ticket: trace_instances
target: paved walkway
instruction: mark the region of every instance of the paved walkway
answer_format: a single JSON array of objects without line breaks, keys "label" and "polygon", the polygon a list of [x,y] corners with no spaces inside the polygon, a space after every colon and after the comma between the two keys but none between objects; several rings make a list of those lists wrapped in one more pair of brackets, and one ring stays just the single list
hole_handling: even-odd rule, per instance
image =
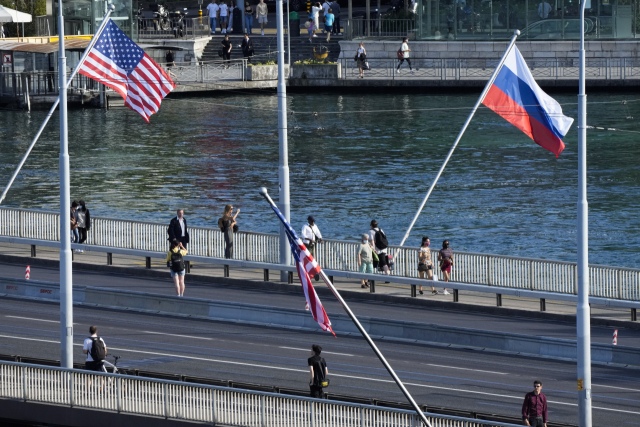
[{"label": "paved walkway", "polygon": [[[487,307],[496,305],[496,296],[492,294],[464,291],[459,291],[459,303]],[[592,310],[592,317],[626,322],[630,320],[629,309],[616,308],[593,305]],[[540,303],[538,299],[502,296],[502,307],[506,308],[533,311],[540,311]],[[394,296],[411,298],[410,286],[391,283],[384,283],[384,276],[380,276],[380,281],[376,281],[375,289],[376,293]],[[218,265],[192,263],[191,274],[200,276],[217,277],[224,277],[224,269],[222,265]],[[230,278],[263,282],[264,278],[263,270],[244,268],[230,268]],[[546,307],[548,313],[567,315],[575,315],[575,303],[547,300]],[[121,267],[145,269],[145,258],[130,258],[121,255],[113,254],[112,260],[113,266]],[[74,262],[79,262],[84,264],[107,265],[106,253],[93,253],[74,254]],[[363,293],[363,297],[369,293],[369,289],[362,289],[358,280],[335,277],[334,281],[338,290],[345,290]],[[13,245],[9,247],[4,246],[0,248],[0,254],[24,257],[31,257],[30,246],[26,245]],[[417,294],[417,298],[445,302],[453,301],[453,295],[445,295],[441,293],[443,287],[438,287],[439,295],[431,295],[430,287],[424,286],[424,295]],[[55,260],[59,260],[59,250],[51,248],[37,247],[37,258]],[[157,259],[151,259],[151,270],[169,274],[166,263]],[[280,283],[279,271],[270,271],[270,281]],[[31,280],[39,280],[37,276],[32,275]],[[325,287],[321,281],[317,285]],[[81,284],[91,286],[90,282]],[[0,266],[0,275],[5,276],[2,272]],[[12,275],[6,277],[16,277]],[[393,276],[388,277],[393,280]],[[187,275],[187,284],[189,279]]]}]

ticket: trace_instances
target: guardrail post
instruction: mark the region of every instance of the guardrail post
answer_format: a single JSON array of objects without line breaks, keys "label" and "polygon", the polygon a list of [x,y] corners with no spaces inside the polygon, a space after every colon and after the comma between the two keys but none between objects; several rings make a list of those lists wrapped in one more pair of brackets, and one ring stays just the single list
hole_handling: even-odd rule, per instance
[{"label": "guardrail post", "polygon": [[631,321],[637,321],[637,312],[636,308],[631,308],[630,312],[631,316]]},{"label": "guardrail post", "polygon": [[120,413],[122,412],[122,386],[121,381],[122,379],[118,376],[116,379],[116,383],[117,403],[117,412]]},{"label": "guardrail post", "polygon": [[267,282],[269,281],[269,271],[268,269],[264,269],[264,281]]},{"label": "guardrail post", "polygon": [[533,271],[533,262],[531,261],[529,261],[529,284],[530,290],[534,290],[534,283],[533,276],[534,278]]},{"label": "guardrail post", "polygon": [[145,262],[146,260],[145,264],[147,265],[145,265],[146,269],[151,269],[151,258],[149,257],[145,257]]},{"label": "guardrail post", "polygon": [[31,257],[36,257],[36,245],[31,245]]},{"label": "guardrail post", "polygon": [[113,265],[112,256],[114,254],[110,253],[107,253],[107,265]]},{"label": "guardrail post", "polygon": [[229,276],[230,278],[229,269],[229,265],[224,265],[224,277],[228,278]]},{"label": "guardrail post", "polygon": [[168,407],[168,398],[167,385],[165,382],[163,385],[163,393],[164,411],[164,415],[165,419],[168,419],[169,418]]},{"label": "guardrail post", "polygon": [[185,261],[185,269],[186,271],[184,272],[190,274],[190,270],[191,266],[190,261]]},{"label": "guardrail post", "polygon": [[371,280],[369,281],[370,287],[370,293],[375,293],[375,280]]},{"label": "guardrail post", "polygon": [[331,283],[334,283],[334,277],[332,276],[328,276]]},{"label": "guardrail post", "polygon": [[616,279],[617,277],[617,298],[620,299],[622,298],[622,270],[618,269],[617,272]]},{"label": "guardrail post", "polygon": [[293,284],[293,272],[288,272],[288,284]]},{"label": "guardrail post", "polygon": [[21,370],[22,372],[22,379],[23,397],[23,401],[26,402],[27,402],[27,394],[26,375],[26,367],[23,366]]},{"label": "guardrail post", "polygon": [[360,425],[362,427],[364,427],[364,409],[361,405],[361,407],[359,407]]},{"label": "guardrail post", "polygon": [[543,298],[541,298],[540,301],[540,311],[544,312],[545,310],[546,312],[546,300]]},{"label": "guardrail post", "polygon": [[411,297],[416,297],[416,285],[411,285]]},{"label": "guardrail post", "polygon": [[264,395],[260,395],[260,423],[261,427],[264,427],[265,425],[264,402]]},{"label": "guardrail post", "polygon": [[501,307],[502,305],[502,295],[500,294],[496,294],[496,306]]},{"label": "guardrail post", "polygon": [[489,256],[487,256],[487,277],[486,281],[487,285],[491,286],[491,257]]},{"label": "guardrail post", "polygon": [[456,289],[454,289],[453,292],[453,302],[459,302],[459,291]]},{"label": "guardrail post", "polygon": [[19,211],[18,218],[18,223],[19,221],[18,228],[18,236],[22,238],[23,236],[23,228],[24,220],[23,222],[24,211]]}]

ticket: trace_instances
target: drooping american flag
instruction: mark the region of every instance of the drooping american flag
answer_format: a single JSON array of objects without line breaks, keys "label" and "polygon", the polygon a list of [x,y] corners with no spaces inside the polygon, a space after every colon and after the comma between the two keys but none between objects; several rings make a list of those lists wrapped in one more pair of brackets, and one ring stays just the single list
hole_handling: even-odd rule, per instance
[{"label": "drooping american flag", "polygon": [[128,38],[110,18],[104,29],[78,72],[86,76],[102,83],[119,93],[125,100],[125,105],[140,114],[148,124],[150,116],[158,111],[162,100],[176,85],[160,66],[129,38]]},{"label": "drooping american flag", "polygon": [[310,278],[320,273],[321,269],[306,247],[277,207],[272,205],[273,210],[282,222],[295,260],[297,270],[305,295],[308,309],[310,310],[314,318],[319,324],[323,331],[329,330],[335,335],[331,327],[331,323],[313,286]]}]

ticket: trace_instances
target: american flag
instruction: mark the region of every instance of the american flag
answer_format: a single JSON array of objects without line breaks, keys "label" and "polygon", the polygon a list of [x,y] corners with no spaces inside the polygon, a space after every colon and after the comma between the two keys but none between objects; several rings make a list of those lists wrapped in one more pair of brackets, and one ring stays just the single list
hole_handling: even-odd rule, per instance
[{"label": "american flag", "polygon": [[273,210],[282,222],[292,250],[292,254],[295,260],[297,270],[305,295],[308,309],[310,310],[314,318],[319,324],[323,331],[329,330],[335,335],[331,327],[331,323],[323,307],[321,302],[312,285],[311,278],[317,274],[320,274],[321,269],[306,247],[277,207],[272,205]]},{"label": "american flag", "polygon": [[125,105],[140,114],[148,124],[150,116],[158,111],[162,100],[176,85],[160,66],[129,38],[119,28],[110,18],[103,31],[78,72],[103,84],[119,93],[125,100]]}]

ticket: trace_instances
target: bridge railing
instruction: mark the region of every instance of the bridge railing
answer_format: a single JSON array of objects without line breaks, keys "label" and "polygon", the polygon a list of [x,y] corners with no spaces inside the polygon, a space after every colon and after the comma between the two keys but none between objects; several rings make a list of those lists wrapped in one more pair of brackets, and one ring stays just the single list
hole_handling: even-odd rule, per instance
[{"label": "bridge railing", "polygon": [[[367,426],[386,427],[414,427],[420,425],[418,417],[413,411],[336,401],[332,401],[223,387],[192,384],[122,375],[107,374],[11,362],[0,361],[0,398],[31,402],[121,413],[244,427],[281,426],[328,426],[353,427]],[[433,427],[515,427],[510,424],[429,413],[425,413]]]},{"label": "bridge railing", "polygon": [[[542,259],[455,251],[451,281],[526,290],[571,294],[577,294],[577,263]],[[86,244],[158,252],[165,252],[168,248],[166,224],[97,217],[93,217]],[[59,213],[22,209],[0,208],[0,236],[59,241]],[[640,300],[640,269],[591,264],[589,269],[590,295],[594,297],[635,301]],[[275,234],[248,232],[234,233],[234,259],[267,263],[279,263],[279,236]],[[358,272],[357,259],[358,242],[327,239],[316,247],[316,257],[320,265],[326,269]],[[224,258],[224,238],[218,228],[190,227],[189,255],[220,258]],[[418,248],[390,246],[389,253],[393,255],[394,266],[391,274],[402,277],[418,277]],[[432,262],[437,272],[437,250],[432,250]]]}]

